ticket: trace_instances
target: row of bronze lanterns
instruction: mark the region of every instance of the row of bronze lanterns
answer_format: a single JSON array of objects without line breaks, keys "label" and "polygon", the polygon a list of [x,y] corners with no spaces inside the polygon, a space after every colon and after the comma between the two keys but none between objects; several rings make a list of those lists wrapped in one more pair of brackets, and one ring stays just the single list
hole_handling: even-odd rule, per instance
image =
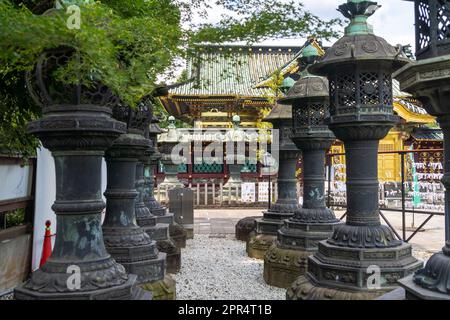
[{"label": "row of bronze lanterns", "polygon": [[[392,73],[400,82],[401,90],[411,93],[422,102],[428,113],[436,117],[444,133],[444,177],[442,181],[447,191],[450,187],[450,167],[448,163],[450,155],[450,109],[446,105],[450,96],[450,2],[446,0],[414,0],[416,21],[416,53],[417,61],[413,62],[405,57],[400,46],[393,47],[380,37],[375,36],[367,20],[380,6],[371,1],[349,0],[338,9],[350,22],[345,31],[345,35],[332,46],[318,63],[312,64],[281,102],[292,104],[293,140],[307,158],[318,137],[325,138],[326,130],[318,115],[328,113],[326,122],[336,138],[344,142],[346,153],[347,181],[347,218],[345,224],[335,223],[331,236],[326,240],[317,242],[308,259],[302,259],[304,252],[308,253],[308,239],[319,225],[324,232],[326,225],[314,220],[312,224],[305,223],[313,216],[310,203],[320,204],[323,212],[320,216],[333,224],[333,215],[317,200],[323,198],[323,179],[323,160],[317,153],[315,162],[305,161],[305,203],[278,232],[278,241],[266,254],[264,279],[268,282],[284,288],[296,273],[302,274],[287,290],[287,299],[374,299],[400,286],[404,287],[407,299],[450,299],[450,226],[449,209],[450,193],[445,194],[445,244],[441,252],[434,254],[422,269],[422,263],[413,258],[411,246],[397,239],[390,228],[381,224],[378,203],[377,155],[379,142],[398,121],[393,112],[392,101]],[[309,97],[314,97],[314,91],[324,87],[319,78],[309,75],[308,71],[312,74],[328,77],[329,93],[329,107],[321,110],[319,106],[310,104]],[[327,98],[324,94],[321,101],[328,106]],[[308,81],[318,82],[315,89]],[[302,97],[302,92],[307,92],[309,88],[313,90]]]},{"label": "row of bronze lanterns", "polygon": [[[104,85],[96,84],[91,86],[63,84],[53,77],[54,70],[64,67],[77,51],[64,47],[44,52],[40,57],[34,71],[27,74],[27,83],[30,94],[42,108],[44,117],[29,124],[28,131],[38,137],[46,148],[50,150],[55,161],[56,179],[56,199],[52,207],[57,217],[58,229],[52,254],[44,265],[33,273],[28,281],[15,289],[15,299],[169,299],[175,297],[175,282],[166,275],[166,269],[171,272],[178,271],[181,263],[180,251],[169,237],[169,224],[167,220],[159,221],[144,202],[144,168],[155,150],[154,141],[148,139],[152,113],[152,102],[158,91],[142,99],[136,109],[122,104]],[[101,169],[103,156],[106,160],[107,170],[106,207],[105,218],[102,224],[102,212],[105,208],[101,192]],[[162,217],[166,215],[165,209],[161,207],[157,214]],[[152,202],[152,208],[159,205]]]}]

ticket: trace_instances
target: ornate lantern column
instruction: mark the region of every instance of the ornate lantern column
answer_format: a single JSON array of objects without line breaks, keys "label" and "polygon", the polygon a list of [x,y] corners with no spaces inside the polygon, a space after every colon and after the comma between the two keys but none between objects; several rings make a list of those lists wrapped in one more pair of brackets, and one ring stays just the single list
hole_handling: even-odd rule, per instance
[{"label": "ornate lantern column", "polygon": [[385,137],[399,118],[393,115],[392,96],[392,82],[391,73],[410,61],[403,56],[401,48],[394,48],[383,39],[374,35],[372,27],[367,24],[367,20],[379,7],[376,2],[356,0],[348,0],[346,4],[340,6],[339,11],[350,20],[350,24],[345,30],[345,35],[332,46],[320,62],[310,67],[309,71],[313,74],[328,76],[330,93],[330,117],[328,121],[329,127],[338,139],[344,142],[346,154],[347,180],[347,218],[345,224],[335,226],[333,234],[330,238],[319,243],[317,252],[309,258],[307,274],[298,278],[287,292],[287,299],[372,299],[396,288],[397,280],[417,270],[423,264],[413,257],[411,245],[396,239],[392,230],[387,226],[381,224],[379,216],[377,162],[379,140]]},{"label": "ornate lantern column", "polygon": [[99,85],[91,89],[80,85],[69,86],[61,83],[52,77],[53,73],[66,64],[77,51],[67,48],[60,48],[43,53],[38,60],[35,71],[28,74],[28,88],[32,96],[43,109],[43,118],[28,124],[28,131],[38,137],[46,148],[51,151],[55,161],[56,179],[56,199],[52,208],[57,216],[57,228],[54,248],[51,256],[43,266],[32,274],[30,280],[15,289],[15,299],[130,299],[132,295],[132,288],[136,281],[136,275],[128,275],[123,266],[117,263],[105,249],[101,224],[101,213],[105,206],[101,196],[101,168],[104,152],[118,136],[126,131],[126,124],[115,120],[111,116],[111,106],[116,103],[114,98],[106,87]]},{"label": "ornate lantern column", "polygon": [[[235,227],[235,235],[237,240],[249,242],[250,237],[255,237],[256,223],[256,219],[260,218],[260,216],[253,216],[251,217],[247,217],[239,220]],[[277,210],[280,204],[282,207],[286,204],[292,205],[294,202],[280,189],[286,190],[290,189],[287,184],[281,183],[280,185],[280,180],[278,179],[278,194],[277,205],[273,208],[271,203],[271,209]],[[285,110],[276,105],[277,110],[273,112],[275,116],[274,119],[277,123],[286,119],[290,119],[292,115],[288,111],[285,115]],[[289,77],[284,79],[280,89],[283,93],[287,93],[290,88],[295,84],[295,80]],[[283,173],[285,178],[281,178],[289,184],[295,176],[295,167],[293,173],[291,169]],[[293,145],[289,138],[284,140],[284,147],[292,148]],[[281,132],[289,132],[291,128],[283,128]],[[292,169],[290,161],[287,166]],[[281,152],[280,156],[283,156],[284,152]],[[295,200],[295,204],[298,204],[297,200]],[[289,194],[293,194],[290,190]],[[281,116],[281,119],[276,118]],[[279,173],[278,178],[281,177]],[[279,128],[279,123],[277,125]]]},{"label": "ornate lantern column", "polygon": [[[278,287],[287,288],[292,284],[297,277],[306,273],[308,264],[308,257],[317,250],[318,242],[327,239],[332,233],[334,226],[339,223],[331,210],[326,207],[325,202],[324,182],[325,178],[325,154],[335,139],[333,134],[324,123],[329,114],[329,99],[328,82],[326,78],[311,75],[305,70],[302,74],[300,79],[288,93],[286,97],[279,100],[279,104],[291,104],[293,108],[284,107],[290,111],[293,119],[293,130],[292,139],[298,148],[302,151],[304,178],[304,198],[303,207],[296,210],[292,218],[284,221],[284,225],[278,232],[278,241],[267,251],[264,261],[264,278],[267,283]],[[304,51],[300,63],[304,69],[319,56],[317,50],[309,45]]]},{"label": "ornate lantern column", "polygon": [[[173,158],[180,160],[182,158],[178,155],[171,155],[173,149],[179,142],[179,138],[176,126],[175,125],[175,119],[173,116],[169,116],[169,124],[166,132],[162,133],[160,137],[161,147],[161,162],[164,166],[165,170],[165,180],[160,184],[161,190],[166,190],[179,187],[183,189],[184,185],[178,180],[178,164],[173,162]],[[178,248],[186,248],[187,231],[180,225],[174,221],[170,226],[170,236]],[[172,217],[173,220],[173,214],[169,213]],[[167,212],[166,208],[163,209]]]},{"label": "ornate lantern column", "polygon": [[444,175],[442,182],[446,188],[445,199],[445,243],[442,251],[433,255],[426,264],[425,268],[399,281],[406,291],[406,298],[411,299],[430,299],[450,300],[450,184],[450,108],[449,104],[450,98],[450,35],[448,31],[450,18],[450,1],[444,0],[415,0],[416,40],[416,54],[417,62],[413,62],[399,70],[395,76],[400,82],[401,90],[411,93],[422,102],[428,113],[436,117],[444,133]]},{"label": "ornate lantern column", "polygon": [[[165,209],[156,200],[153,195],[153,182],[154,184],[153,171],[154,167],[150,164],[153,160],[155,153],[158,160],[160,156],[156,145],[154,144],[156,133],[151,133],[152,130],[158,132],[153,122],[146,130],[145,134],[152,142],[152,148],[145,155],[145,161],[143,161],[143,174],[144,182],[142,191],[143,193],[143,200],[150,213],[155,217],[157,225],[161,227],[165,232],[154,233],[155,237],[154,238],[157,242],[157,246],[160,251],[166,253],[166,270],[170,273],[178,273],[181,267],[181,251],[172,240],[170,236],[170,226],[174,223],[173,218],[173,214],[166,214]],[[152,210],[153,208],[159,215],[155,214]],[[152,122],[156,119],[152,116]],[[156,236],[160,234],[160,238]]]},{"label": "ornate lantern column", "polygon": [[278,176],[277,180],[278,184],[278,198],[276,203],[271,204],[270,209],[263,212],[263,218],[256,218],[254,235],[250,237],[247,243],[247,252],[250,257],[259,259],[263,259],[268,249],[276,242],[278,229],[282,226],[284,220],[290,218],[299,207],[298,203],[297,190],[296,167],[300,152],[290,138],[292,131],[292,117],[291,108],[282,106],[276,104],[268,116],[264,120],[272,123],[274,128],[280,130]]},{"label": "ornate lantern column", "polygon": [[[151,111],[146,104],[140,103],[135,111],[129,107],[120,105],[114,109],[114,118],[127,123],[128,133],[120,136],[106,152],[106,158],[108,177],[108,182],[105,194],[107,200],[106,215],[103,227],[105,242],[107,250],[115,259],[123,264],[129,273],[137,274],[139,283],[154,293],[155,299],[174,299],[175,283],[170,277],[165,277],[166,259],[166,254],[158,251],[156,240],[149,236],[143,228],[139,227],[136,218],[135,204],[139,194],[136,189],[136,171],[138,163],[150,146],[150,141],[143,136],[144,130],[151,118]],[[168,294],[161,295],[159,288],[163,287]]]},{"label": "ornate lantern column", "polygon": [[149,158],[149,161],[145,164],[144,169],[145,190],[146,190],[144,197],[144,202],[147,206],[151,212],[151,213],[155,215],[158,222],[173,224],[173,214],[169,214],[164,206],[161,205],[156,199],[154,195],[154,183],[155,185],[154,176],[155,170],[162,156],[158,148],[158,140],[157,135],[163,133],[158,124],[159,120],[154,116],[150,125],[148,133],[149,137],[153,144],[154,149]]},{"label": "ornate lantern column", "polygon": [[[132,128],[133,124],[129,122],[136,112],[129,107],[121,106],[115,108],[115,118],[124,122],[128,122],[128,133],[121,135],[106,152],[107,174],[108,172],[107,187],[105,194],[107,199],[106,214],[103,229],[105,244],[108,251],[116,260],[124,265],[127,271],[138,275],[138,281],[142,283],[154,281],[164,277],[165,255],[159,254],[154,241],[136,224],[135,207],[135,199],[138,194],[135,188],[135,178],[136,164],[148,146],[148,141],[141,135],[137,129]],[[156,272],[148,272],[151,270]]]}]

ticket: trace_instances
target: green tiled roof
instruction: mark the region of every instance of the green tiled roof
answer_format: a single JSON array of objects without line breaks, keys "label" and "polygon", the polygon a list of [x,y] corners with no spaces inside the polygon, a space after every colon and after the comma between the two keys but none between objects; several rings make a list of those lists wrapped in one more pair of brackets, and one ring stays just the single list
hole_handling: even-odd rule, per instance
[{"label": "green tiled roof", "polygon": [[205,46],[200,48],[199,59],[197,63],[192,60],[188,61],[187,65],[188,79],[194,79],[193,81],[171,89],[170,94],[175,95],[187,95],[191,96],[204,95],[233,95],[257,97],[269,96],[272,92],[266,87],[256,87],[257,85],[271,76],[273,72],[291,62],[300,54],[302,47],[279,47],[257,46],[252,47],[246,46]]}]

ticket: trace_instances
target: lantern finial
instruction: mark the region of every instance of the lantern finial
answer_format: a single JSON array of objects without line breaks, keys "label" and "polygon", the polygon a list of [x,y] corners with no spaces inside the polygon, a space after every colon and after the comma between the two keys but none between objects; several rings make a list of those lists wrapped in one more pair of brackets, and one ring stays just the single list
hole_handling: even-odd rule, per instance
[{"label": "lantern finial", "polygon": [[362,0],[349,0],[344,4],[339,6],[337,10],[343,14],[346,18],[350,19],[350,23],[345,29],[345,35],[349,36],[354,35],[373,34],[373,28],[369,23],[368,25],[367,19],[377,11],[381,6],[377,4],[377,2]]}]

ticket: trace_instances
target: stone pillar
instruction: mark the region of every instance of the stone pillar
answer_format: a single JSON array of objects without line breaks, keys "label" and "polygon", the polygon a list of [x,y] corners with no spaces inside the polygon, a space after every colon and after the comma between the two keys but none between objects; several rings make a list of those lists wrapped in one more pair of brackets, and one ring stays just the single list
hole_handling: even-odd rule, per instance
[{"label": "stone pillar", "polygon": [[[292,133],[292,113],[290,107],[279,106],[277,103],[270,113],[264,120],[273,123],[275,129],[280,130],[278,175],[277,181],[278,183],[278,198],[276,203],[271,204],[270,209],[263,212],[263,217],[255,219],[255,232],[249,238],[247,242],[247,252],[250,257],[259,259],[263,259],[268,249],[276,242],[278,229],[283,225],[283,221],[293,216],[295,210],[299,209],[297,193],[296,167],[300,152],[292,141],[290,137]],[[271,146],[275,147],[274,142]]]},{"label": "stone pillar", "polygon": [[32,274],[30,280],[15,289],[15,299],[130,299],[132,295],[132,288],[136,281],[136,275],[128,275],[123,266],[117,263],[107,252],[104,244],[101,223],[101,213],[105,206],[101,196],[101,165],[104,152],[121,133],[125,132],[126,125],[111,118],[111,108],[94,105],[54,105],[44,108],[43,119],[29,123],[28,131],[38,137],[46,148],[51,151],[55,161],[56,179],[56,199],[52,208],[57,216],[57,228],[54,248],[51,256],[43,266]]}]

